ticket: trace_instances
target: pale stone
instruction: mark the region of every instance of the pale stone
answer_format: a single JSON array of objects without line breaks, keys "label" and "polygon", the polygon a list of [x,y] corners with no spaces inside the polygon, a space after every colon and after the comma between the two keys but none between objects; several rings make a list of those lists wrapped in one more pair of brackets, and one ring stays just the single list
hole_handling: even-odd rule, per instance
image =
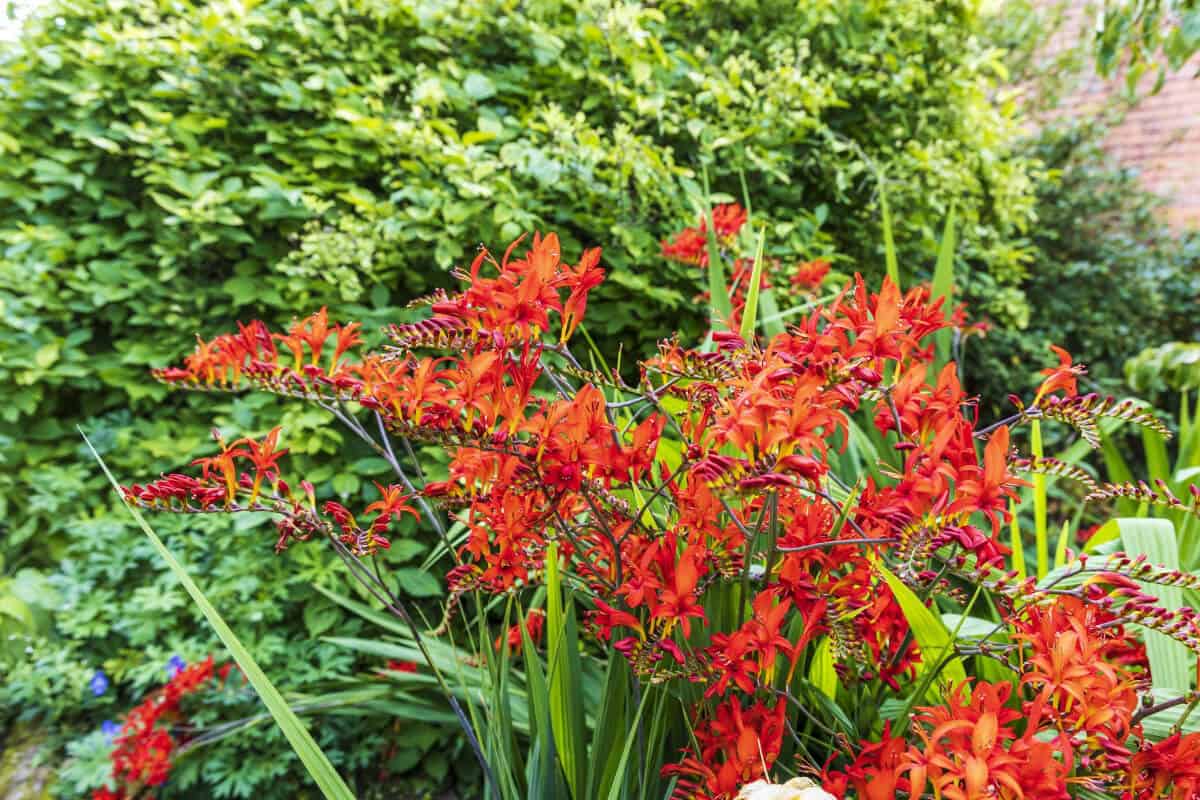
[{"label": "pale stone", "polygon": [[811,780],[807,778],[794,778],[783,784],[773,784],[763,780],[756,781],[742,788],[736,800],[837,800],[833,795],[825,791]]}]

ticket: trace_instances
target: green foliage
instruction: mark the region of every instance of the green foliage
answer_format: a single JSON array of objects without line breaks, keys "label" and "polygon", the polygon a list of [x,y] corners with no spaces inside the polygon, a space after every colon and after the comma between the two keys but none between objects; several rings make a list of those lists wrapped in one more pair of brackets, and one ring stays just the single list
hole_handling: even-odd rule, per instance
[{"label": "green foliage", "polygon": [[[965,365],[968,387],[996,403],[1002,403],[1003,389],[1031,385],[1033,373],[1053,361],[1045,342],[1058,343],[1090,366],[1084,389],[1114,394],[1122,393],[1124,362],[1145,348],[1173,340],[1191,341],[1200,337],[1200,325],[1193,310],[1200,295],[1200,235],[1192,233],[1173,234],[1157,213],[1163,201],[1140,187],[1135,171],[1120,166],[1100,149],[1105,127],[1084,121],[1049,126],[1028,143],[1028,154],[1041,160],[1048,169],[1037,188],[1037,224],[1031,231],[1038,258],[1020,287],[1029,301],[1028,318],[1017,328],[998,326],[984,339],[967,344]],[[1005,303],[1005,292],[997,292],[981,307],[972,307],[973,314],[990,315],[991,305]]]},{"label": "green foliage", "polygon": [[1193,0],[1142,0],[1133,3],[1120,0],[1010,0],[991,6],[993,35],[1016,55],[1010,61],[1015,81],[1026,85],[1026,98],[1042,109],[1053,108],[1061,94],[1081,77],[1121,78],[1124,83],[1124,101],[1135,101],[1141,96],[1156,94],[1162,87],[1167,73],[1182,70],[1200,47],[1200,6]]},{"label": "green foliage", "polygon": [[[822,0],[810,3],[679,0],[658,6],[601,2],[295,0],[167,6],[150,0],[74,0],[52,4],[0,63],[0,573],[0,631],[28,643],[2,655],[4,713],[40,717],[64,738],[89,732],[151,685],[171,652],[197,659],[218,645],[135,530],[109,517],[115,508],[72,433],[80,423],[118,475],[153,475],[203,452],[212,423],[229,432],[255,433],[280,418],[302,469],[324,497],[371,497],[379,463],[340,439],[319,411],[254,396],[215,404],[213,398],[170,395],[146,379],[145,370],[176,358],[196,331],[207,334],[254,315],[274,325],[324,304],[371,327],[404,318],[403,302],[446,282],[446,269],[470,258],[478,240],[497,248],[532,228],[558,230],[567,251],[603,241],[610,277],[594,300],[613,311],[588,326],[604,353],[640,351],[675,329],[693,337],[707,322],[695,302],[704,272],[658,258],[658,241],[698,213],[704,165],[715,195],[753,195],[772,254],[831,255],[839,267],[883,274],[881,189],[886,188],[901,280],[926,278],[949,208],[959,224],[955,296],[971,301],[1006,286],[988,312],[1001,322],[1020,320],[1028,309],[1018,287],[1029,253],[1020,236],[1032,212],[1029,162],[1011,154],[1012,109],[990,100],[1003,71],[998,53],[980,44],[973,4],[956,0]],[[163,532],[219,606],[240,609],[231,624],[287,694],[366,666],[311,636],[356,634],[357,623],[335,605],[302,608],[304,583],[331,584],[329,555],[296,551],[272,560],[270,534],[191,520]],[[303,773],[264,735],[229,738],[212,747],[208,767],[179,780],[197,795],[294,797]],[[425,540],[396,541],[392,566],[411,570],[404,586],[418,599],[437,592],[415,569]],[[101,664],[121,686],[106,700],[81,699],[83,682]],[[378,755],[369,746],[329,756],[345,775]],[[316,733],[325,747],[354,721],[330,717]],[[30,576],[42,576],[60,597],[29,601]],[[349,452],[353,471],[335,476],[327,458]],[[772,294],[763,293],[763,320],[774,312]]]},{"label": "green foliage", "polygon": [[1160,393],[1164,391],[1189,392],[1200,388],[1200,342],[1169,342],[1160,346],[1147,348],[1125,362],[1124,373],[1129,385],[1136,391],[1144,393]]},{"label": "green foliage", "polygon": [[1136,3],[1105,1],[1095,35],[1096,64],[1101,74],[1110,75],[1119,69],[1124,72],[1127,85],[1135,89],[1144,75],[1158,75],[1152,90],[1159,90],[1166,72],[1182,69],[1200,48],[1200,6],[1193,0],[1146,0]]}]

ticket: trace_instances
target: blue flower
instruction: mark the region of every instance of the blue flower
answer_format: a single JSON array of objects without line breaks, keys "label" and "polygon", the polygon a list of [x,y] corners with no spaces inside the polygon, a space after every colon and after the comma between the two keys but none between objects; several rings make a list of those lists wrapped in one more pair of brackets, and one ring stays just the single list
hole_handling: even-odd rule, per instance
[{"label": "blue flower", "polygon": [[167,675],[169,679],[172,679],[181,671],[186,668],[186,662],[177,654],[171,657],[166,666]]},{"label": "blue flower", "polygon": [[110,720],[103,720],[101,727],[101,731],[107,741],[112,742],[123,726]]},{"label": "blue flower", "polygon": [[102,670],[97,670],[89,682],[89,686],[95,697],[99,697],[105,694],[109,687],[110,683],[108,678]]}]

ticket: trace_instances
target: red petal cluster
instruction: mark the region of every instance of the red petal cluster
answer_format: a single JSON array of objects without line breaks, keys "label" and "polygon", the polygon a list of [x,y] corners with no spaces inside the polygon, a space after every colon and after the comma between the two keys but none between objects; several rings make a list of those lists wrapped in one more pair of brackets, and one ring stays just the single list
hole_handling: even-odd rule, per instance
[{"label": "red petal cluster", "polygon": [[122,800],[135,797],[146,798],[145,790],[165,784],[172,766],[172,756],[179,743],[178,736],[171,728],[183,720],[181,705],[183,698],[201,691],[213,681],[214,664],[211,656],[205,660],[178,670],[168,683],[129,712],[117,737],[111,757],[116,790],[105,787],[93,793],[93,800]]},{"label": "red petal cluster", "polygon": [[[706,215],[701,215],[697,226],[683,229],[671,241],[662,243],[662,252],[665,257],[682,262],[708,266],[708,220]],[[715,206],[712,210],[713,229],[719,242],[728,246],[748,219],[748,212],[736,203]]]},{"label": "red petal cluster", "polygon": [[364,526],[341,504],[330,501],[318,512],[313,487],[308,481],[300,481],[301,495],[279,476],[278,460],[288,452],[277,448],[281,429],[277,427],[261,439],[244,438],[228,443],[214,430],[220,451],[217,455],[198,459],[193,463],[201,467],[199,477],[174,472],[144,485],[136,484],[121,488],[127,502],[149,509],[187,513],[238,512],[265,512],[275,515],[278,534],[275,550],[282,551],[292,541],[306,541],[315,535],[335,538],[356,555],[368,555],[391,546],[387,534],[393,524],[407,514],[417,518],[417,512],[407,503],[411,497],[400,486],[375,484],[381,498],[365,507],[364,514],[373,518]]}]

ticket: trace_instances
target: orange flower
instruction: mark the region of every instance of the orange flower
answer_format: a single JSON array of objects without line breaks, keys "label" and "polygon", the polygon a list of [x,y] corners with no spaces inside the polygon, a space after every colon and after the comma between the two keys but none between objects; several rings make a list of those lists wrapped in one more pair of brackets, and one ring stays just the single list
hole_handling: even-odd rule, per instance
[{"label": "orange flower", "polygon": [[816,289],[821,285],[831,268],[830,262],[825,259],[816,259],[798,264],[791,278],[791,283],[794,288],[804,290]]},{"label": "orange flower", "polygon": [[931,783],[936,796],[952,800],[1028,800],[1067,800],[1067,771],[1062,759],[1063,745],[1036,739],[1038,719],[1029,720],[1024,734],[1018,735],[1015,725],[1023,719],[1022,713],[1005,706],[1013,688],[1007,683],[997,684],[979,683],[969,692],[965,685],[956,686],[945,706],[924,708],[917,716],[917,733],[925,746],[919,750],[914,747],[904,759],[911,786],[910,793],[919,795]]},{"label": "orange flower", "polygon": [[1047,395],[1060,390],[1064,391],[1067,396],[1073,396],[1078,393],[1077,384],[1077,376],[1086,373],[1086,366],[1072,364],[1072,356],[1065,349],[1051,344],[1050,349],[1056,354],[1059,360],[1058,366],[1041,370],[1039,374],[1047,376],[1040,385],[1037,391],[1034,402],[1035,406]]}]

